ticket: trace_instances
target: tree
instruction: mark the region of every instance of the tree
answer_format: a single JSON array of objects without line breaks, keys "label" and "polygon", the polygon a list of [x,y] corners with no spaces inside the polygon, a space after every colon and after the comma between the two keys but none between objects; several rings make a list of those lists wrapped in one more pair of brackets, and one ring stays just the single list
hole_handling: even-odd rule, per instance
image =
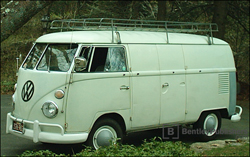
[{"label": "tree", "polygon": [[1,15],[1,42],[5,40],[12,34],[26,23],[35,15],[40,11],[47,6],[53,2],[51,1],[9,1],[11,2],[7,3],[8,5],[0,9],[4,9],[4,10]]},{"label": "tree", "polygon": [[133,17],[135,19],[139,19],[140,17],[140,4],[141,6],[140,1],[137,1],[133,0],[132,2],[132,6],[131,9],[132,7],[132,12],[131,17]]},{"label": "tree", "polygon": [[164,21],[165,21],[166,17],[166,1],[164,1],[158,0],[158,9],[157,20]]},{"label": "tree", "polygon": [[214,1],[214,13],[212,22],[215,23],[217,23],[219,31],[214,33],[214,36],[221,39],[224,39],[225,32],[225,28],[227,20],[228,5],[228,1]]}]

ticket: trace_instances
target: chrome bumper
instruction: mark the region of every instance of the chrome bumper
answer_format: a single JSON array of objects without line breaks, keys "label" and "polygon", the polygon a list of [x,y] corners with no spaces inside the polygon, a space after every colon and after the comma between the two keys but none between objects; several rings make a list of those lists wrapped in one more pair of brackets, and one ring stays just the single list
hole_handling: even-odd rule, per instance
[{"label": "chrome bumper", "polygon": [[[60,144],[69,144],[85,142],[87,139],[88,135],[89,134],[85,132],[81,133],[75,133],[71,134],[65,133],[65,132],[64,128],[60,125],[59,124],[41,123],[37,120],[33,121],[23,120],[24,119],[19,119],[11,115],[11,113],[8,113],[7,115],[6,132],[7,134],[10,133],[15,135],[21,137],[33,140],[34,143],[41,142],[53,143]],[[23,132],[21,133],[12,130],[13,121],[16,121],[21,122],[25,124],[27,123],[33,125],[33,130],[31,129],[23,128]],[[46,132],[42,132],[40,126],[47,126],[59,128],[62,131],[59,133],[54,133]]]},{"label": "chrome bumper", "polygon": [[232,122],[236,122],[240,121],[242,112],[242,108],[240,106],[236,106],[236,108],[239,108],[239,113],[235,113],[235,114],[231,116],[231,120]]}]

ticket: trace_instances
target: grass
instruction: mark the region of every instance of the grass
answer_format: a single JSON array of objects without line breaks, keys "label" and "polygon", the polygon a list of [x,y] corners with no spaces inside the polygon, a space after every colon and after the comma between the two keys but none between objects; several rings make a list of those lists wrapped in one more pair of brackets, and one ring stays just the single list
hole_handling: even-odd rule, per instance
[{"label": "grass", "polygon": [[13,94],[14,92],[13,88],[14,90],[14,86],[16,82],[10,81],[1,81],[1,94]]}]

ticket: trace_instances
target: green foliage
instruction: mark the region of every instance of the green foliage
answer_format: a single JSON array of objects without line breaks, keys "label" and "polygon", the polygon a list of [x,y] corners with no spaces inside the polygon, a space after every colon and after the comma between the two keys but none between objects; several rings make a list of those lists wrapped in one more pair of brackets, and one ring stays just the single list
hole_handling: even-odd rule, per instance
[{"label": "green foliage", "polygon": [[[1,93],[12,93],[13,91],[14,86],[16,81],[15,82],[13,81],[1,81],[1,91],[2,89]],[[12,80],[14,80],[13,78]]]},{"label": "green foliage", "polygon": [[133,145],[122,145],[118,144],[111,146],[105,147],[94,151],[90,148],[87,148],[81,152],[74,155],[75,156],[195,156],[199,155],[195,153],[188,148],[183,143],[179,142],[169,142],[156,141],[155,138],[148,142],[145,140],[143,144],[141,146],[137,147]]},{"label": "green foliage", "polygon": [[26,151],[19,156],[22,157],[29,157],[33,156],[31,157],[36,156],[41,156],[48,157],[55,156],[53,157],[61,156],[61,157],[65,156],[69,156],[70,155],[60,154],[61,155],[56,154],[51,151],[47,150],[32,151],[26,150],[28,151]]},{"label": "green foliage", "polygon": [[[196,153],[188,148],[187,145],[179,141],[177,142],[172,142],[168,141],[164,142],[159,138],[157,139],[156,137],[148,141],[144,140],[143,144],[140,146],[136,147],[133,145],[123,145],[119,144],[113,145],[106,147],[101,148],[97,150],[93,150],[91,147],[87,147],[80,152],[73,155],[71,156],[77,156],[75,157],[82,156],[196,156],[200,155]],[[41,150],[39,151],[26,151],[20,156],[70,156],[68,155],[62,154],[58,155],[50,151],[46,150],[45,151]]]},{"label": "green foliage", "polygon": [[156,137],[148,141],[144,140],[143,144],[137,147],[133,145],[123,145],[119,144],[113,145],[95,150],[90,147],[86,147],[80,152],[72,155],[68,154],[67,155],[63,154],[57,154],[51,151],[47,150],[40,150],[36,151],[36,150],[32,151],[28,150],[24,152],[20,155],[21,157],[26,156],[41,156],[68,157],[72,156],[76,157],[81,156],[249,156],[249,143],[244,143],[240,146],[227,145],[227,146],[220,148],[214,148],[211,150],[204,151],[203,153],[196,153],[190,149],[188,145],[179,141],[175,142],[167,141],[162,141],[160,137],[156,138]]}]

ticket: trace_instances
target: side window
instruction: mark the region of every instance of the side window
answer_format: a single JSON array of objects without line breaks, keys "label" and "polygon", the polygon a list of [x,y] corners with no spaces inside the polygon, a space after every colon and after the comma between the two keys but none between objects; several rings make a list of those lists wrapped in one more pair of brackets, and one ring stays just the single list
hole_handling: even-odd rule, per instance
[{"label": "side window", "polygon": [[81,49],[81,53],[80,51],[79,57],[85,58],[87,62],[87,66],[86,69],[82,70],[82,71],[78,69],[79,70],[75,69],[77,72],[87,72],[88,71],[90,62],[91,54],[92,47],[88,46],[90,47],[82,47]]},{"label": "side window", "polygon": [[120,72],[127,71],[126,64],[126,62],[125,51],[123,47],[108,47],[110,48],[104,47],[96,47],[94,51],[90,72]]},{"label": "side window", "polygon": [[106,72],[118,72],[127,71],[126,65],[126,61],[124,48],[120,47],[112,47],[108,49],[108,54],[106,59],[105,68],[104,68]]},{"label": "side window", "polygon": [[109,48],[97,47],[96,47],[94,51],[94,53],[91,66],[90,72],[104,72],[104,68],[107,55],[108,49]]}]

